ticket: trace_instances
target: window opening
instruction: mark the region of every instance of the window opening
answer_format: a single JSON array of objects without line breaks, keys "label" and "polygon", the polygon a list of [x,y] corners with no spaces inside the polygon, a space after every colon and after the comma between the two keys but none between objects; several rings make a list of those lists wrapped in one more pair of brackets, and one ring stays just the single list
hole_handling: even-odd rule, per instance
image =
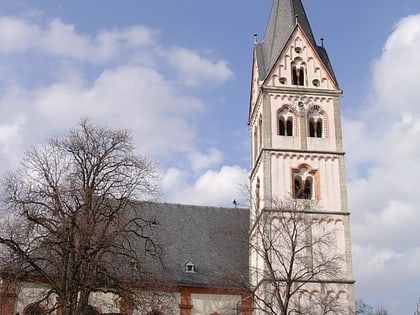
[{"label": "window opening", "polygon": [[293,85],[304,86],[305,84],[305,67],[304,63],[298,62],[299,63],[293,62],[292,65],[292,81]]},{"label": "window opening", "polygon": [[255,188],[255,193],[256,203],[255,201],[256,211],[257,209],[257,212],[260,207],[260,180],[261,179],[257,178],[256,189]]},{"label": "window opening", "polygon": [[294,198],[297,199],[312,199],[312,178],[310,177],[306,177],[308,178],[304,179],[297,177],[294,181]]},{"label": "window opening", "polygon": [[320,198],[316,194],[315,189],[316,171],[311,169],[308,165],[302,165],[297,169],[292,169],[292,185],[293,198],[298,199],[306,199],[310,200]]},{"label": "window opening", "polygon": [[322,138],[323,136],[323,123],[324,123],[322,111],[319,107],[320,106],[315,106],[309,111],[308,116],[309,137],[313,137]]},{"label": "window opening", "polygon": [[309,133],[310,137],[315,137],[322,138],[322,119],[320,118],[310,118],[309,121]]},{"label": "window opening", "polygon": [[195,271],[195,265],[191,262],[189,262],[185,264],[185,268],[184,271],[188,273],[194,273]]},{"label": "window opening", "polygon": [[285,136],[293,136],[293,124],[294,116],[292,111],[291,113],[289,106],[286,106],[286,107],[278,111],[278,135]]},{"label": "window opening", "polygon": [[293,130],[293,124],[292,119],[290,116],[287,121],[286,127],[287,135],[288,136],[292,136]]}]

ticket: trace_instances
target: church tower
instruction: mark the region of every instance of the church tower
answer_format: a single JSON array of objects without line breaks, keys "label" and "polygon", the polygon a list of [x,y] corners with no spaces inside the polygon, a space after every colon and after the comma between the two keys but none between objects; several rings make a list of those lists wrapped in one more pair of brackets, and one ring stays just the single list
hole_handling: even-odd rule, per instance
[{"label": "church tower", "polygon": [[[342,94],[323,43],[319,46],[315,40],[301,0],[274,0],[263,41],[254,44],[249,114],[249,127],[251,134],[251,180],[250,185],[253,202],[251,209],[251,234],[250,277],[260,308],[273,313],[282,314],[280,304],[287,302],[300,311],[309,304],[318,301],[310,314],[324,314],[321,304],[336,303],[337,309],[332,314],[351,314],[354,304],[354,287],[350,233],[350,215],[347,204],[344,157],[339,99]],[[268,261],[274,255],[271,248],[269,255],[259,252],[264,244],[263,238],[288,228],[280,223],[286,213],[289,224],[294,218],[305,223],[304,240],[297,240],[298,244],[307,244],[301,247],[305,257],[293,267],[289,257],[277,258],[278,262]],[[315,256],[318,251],[313,247],[325,236],[329,241],[318,254],[331,258],[329,269],[336,267],[337,272],[316,272],[314,265],[323,263]],[[271,262],[278,269],[285,268],[284,261],[288,261],[290,267],[308,272],[306,276],[290,279],[291,274],[267,270]],[[273,285],[274,281],[289,282],[291,289],[290,302],[287,298],[286,283]],[[284,301],[275,301],[276,290],[281,291]],[[270,221],[270,227],[260,227]],[[258,234],[259,228],[265,234]]]}]

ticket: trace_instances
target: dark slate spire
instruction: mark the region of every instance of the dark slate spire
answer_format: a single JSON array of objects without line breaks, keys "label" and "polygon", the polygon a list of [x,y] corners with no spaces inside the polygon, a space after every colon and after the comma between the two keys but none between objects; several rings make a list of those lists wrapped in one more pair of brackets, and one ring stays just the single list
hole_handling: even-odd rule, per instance
[{"label": "dark slate spire", "polygon": [[307,17],[301,0],[273,0],[273,3],[265,34],[264,39],[261,43],[256,43],[256,51],[259,67],[259,74],[261,79],[265,79],[268,73],[278,57],[297,24],[301,27],[307,37],[320,56],[325,65],[335,80],[334,74],[328,57],[325,48],[316,44],[310,24]]}]

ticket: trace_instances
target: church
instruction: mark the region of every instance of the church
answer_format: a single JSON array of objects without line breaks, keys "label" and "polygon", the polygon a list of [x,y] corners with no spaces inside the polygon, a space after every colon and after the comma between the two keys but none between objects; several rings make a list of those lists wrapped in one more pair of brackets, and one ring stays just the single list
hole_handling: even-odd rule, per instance
[{"label": "church", "polygon": [[[274,0],[263,40],[254,42],[252,64],[248,123],[250,134],[250,185],[251,202],[249,209],[209,207],[160,203],[148,203],[143,213],[156,224],[155,235],[162,248],[162,260],[165,266],[164,272],[171,284],[161,295],[161,303],[151,303],[143,308],[128,307],[112,294],[98,293],[90,297],[90,304],[96,314],[123,314],[127,315],[148,314],[212,315],[233,314],[319,314],[352,314],[354,307],[354,289],[350,229],[350,214],[347,204],[344,155],[339,99],[342,93],[323,43],[317,45],[301,0]],[[40,300],[49,287],[30,278],[11,278],[2,272],[0,296],[0,315],[16,315],[47,314],[54,300]],[[296,232],[303,226],[302,238],[295,238],[294,251],[285,245],[284,234],[280,234],[280,239],[270,240],[270,248],[264,248],[266,239],[291,228]],[[295,270],[311,271],[311,275],[299,275]],[[54,314],[61,314],[59,308]]]}]

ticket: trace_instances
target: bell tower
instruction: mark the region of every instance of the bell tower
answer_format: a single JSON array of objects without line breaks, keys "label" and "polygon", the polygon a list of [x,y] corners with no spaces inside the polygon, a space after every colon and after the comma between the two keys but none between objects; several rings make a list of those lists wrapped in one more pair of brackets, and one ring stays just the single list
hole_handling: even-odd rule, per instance
[{"label": "bell tower", "polygon": [[[251,176],[250,185],[253,202],[251,209],[251,221],[254,232],[264,214],[275,210],[274,200],[287,200],[292,203],[297,202],[306,205],[302,212],[313,220],[321,220],[322,229],[334,230],[334,246],[341,255],[340,274],[321,280],[312,279],[310,287],[302,286],[302,291],[317,294],[322,291],[339,299],[351,309],[354,305],[354,287],[350,233],[350,215],[347,203],[344,156],[339,100],[342,93],[339,86],[323,42],[319,46],[315,40],[301,0],[274,0],[263,41],[254,43],[251,87],[248,124],[251,135]],[[250,266],[251,270],[264,265],[251,250]],[[250,275],[252,285],[259,286],[264,279]]]}]

